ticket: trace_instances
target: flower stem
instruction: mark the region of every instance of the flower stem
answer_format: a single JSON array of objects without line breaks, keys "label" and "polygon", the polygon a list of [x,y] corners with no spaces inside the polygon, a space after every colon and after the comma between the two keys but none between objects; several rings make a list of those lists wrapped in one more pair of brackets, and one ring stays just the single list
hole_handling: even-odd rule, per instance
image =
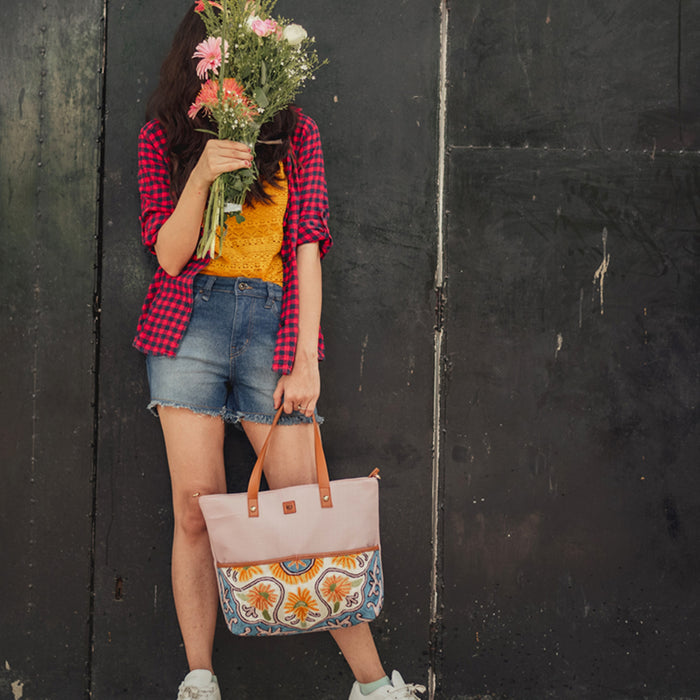
[{"label": "flower stem", "polygon": [[203,231],[196,252],[196,257],[202,259],[206,257],[207,253],[213,250],[213,243],[216,237],[216,230],[219,217],[223,202],[221,200],[223,195],[221,179],[217,178],[214,182],[211,187],[203,224]]}]

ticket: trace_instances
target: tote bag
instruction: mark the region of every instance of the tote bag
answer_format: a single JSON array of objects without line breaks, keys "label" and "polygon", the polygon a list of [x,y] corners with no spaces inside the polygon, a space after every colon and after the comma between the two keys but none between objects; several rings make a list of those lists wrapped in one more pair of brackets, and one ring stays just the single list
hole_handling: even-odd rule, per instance
[{"label": "tote bag", "polygon": [[207,527],[213,555],[222,609],[228,627],[234,634],[246,636],[281,635],[335,629],[373,620],[379,615],[383,601],[383,580],[380,549],[378,496],[378,469],[367,477],[330,481],[318,425],[314,417],[315,458],[318,483],[259,492],[265,455],[281,413],[279,408],[251,475],[246,493],[200,496],[199,502]]}]

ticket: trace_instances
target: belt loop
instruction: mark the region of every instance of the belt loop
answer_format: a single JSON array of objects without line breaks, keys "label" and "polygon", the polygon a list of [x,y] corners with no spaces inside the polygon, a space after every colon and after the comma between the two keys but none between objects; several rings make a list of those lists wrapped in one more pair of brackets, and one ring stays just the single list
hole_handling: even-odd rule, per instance
[{"label": "belt loop", "polygon": [[203,301],[208,301],[210,297],[212,290],[216,280],[216,277],[212,275],[207,275],[207,280],[204,287],[202,294]]},{"label": "belt loop", "polygon": [[272,286],[270,283],[266,283],[266,291],[267,295],[265,304],[264,309],[271,309],[275,300],[272,294]]}]

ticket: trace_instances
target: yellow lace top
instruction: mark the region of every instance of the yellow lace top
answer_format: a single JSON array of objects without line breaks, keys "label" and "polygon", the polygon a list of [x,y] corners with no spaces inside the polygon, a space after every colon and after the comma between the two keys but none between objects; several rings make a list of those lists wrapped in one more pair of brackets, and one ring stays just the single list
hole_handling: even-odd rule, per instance
[{"label": "yellow lace top", "polygon": [[283,239],[283,223],[287,205],[288,195],[287,180],[281,167],[281,179],[277,181],[282,190],[266,184],[265,190],[272,198],[273,202],[267,205],[258,203],[253,207],[244,204],[242,214],[246,220],[238,224],[233,216],[227,220],[227,231],[220,255],[213,260],[202,270],[202,274],[230,277],[241,277],[256,278],[283,286],[283,265],[281,257],[281,250]]}]

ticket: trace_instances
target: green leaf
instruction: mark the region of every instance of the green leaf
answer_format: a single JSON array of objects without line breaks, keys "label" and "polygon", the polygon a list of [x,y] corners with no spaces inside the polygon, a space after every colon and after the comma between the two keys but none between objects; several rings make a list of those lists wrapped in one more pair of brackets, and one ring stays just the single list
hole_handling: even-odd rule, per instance
[{"label": "green leaf", "polygon": [[266,92],[262,88],[258,88],[255,90],[254,99],[258,106],[264,109],[269,105],[269,101]]},{"label": "green leaf", "polygon": [[219,135],[217,133],[207,129],[202,128],[198,128],[194,130],[196,131],[209,134],[219,139]]},{"label": "green leaf", "polygon": [[235,213],[235,218],[237,223],[242,223],[245,221],[245,217],[241,214],[239,213]]},{"label": "green leaf", "polygon": [[263,610],[263,616],[266,620],[271,621],[271,617],[268,611],[267,610]]},{"label": "green leaf", "polygon": [[266,84],[267,80],[267,69],[266,65],[264,61],[261,61],[261,85],[263,86]]},{"label": "green leaf", "polygon": [[336,613],[338,612],[340,606],[340,602],[338,600],[334,605],[334,607],[333,612]]}]

